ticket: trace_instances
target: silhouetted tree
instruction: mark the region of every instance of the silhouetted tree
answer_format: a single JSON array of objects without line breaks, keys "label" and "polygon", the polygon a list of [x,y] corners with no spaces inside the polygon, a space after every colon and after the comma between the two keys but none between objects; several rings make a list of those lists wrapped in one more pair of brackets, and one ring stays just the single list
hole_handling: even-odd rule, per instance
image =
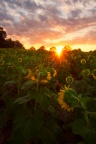
[{"label": "silhouetted tree", "polygon": [[56,51],[56,47],[52,47],[51,46],[50,51]]},{"label": "silhouetted tree", "polygon": [[1,26],[0,29],[0,48],[5,48],[6,46],[6,39],[5,41],[6,35],[7,37],[6,30],[5,32]]},{"label": "silhouetted tree", "polygon": [[43,46],[42,46],[37,50],[45,50],[47,49]]},{"label": "silhouetted tree", "polygon": [[71,51],[73,49],[68,45],[67,45],[61,50],[64,51]]},{"label": "silhouetted tree", "polygon": [[14,42],[14,48],[19,49],[24,49],[24,47],[22,43],[17,40],[15,41]]},{"label": "silhouetted tree", "polygon": [[14,48],[14,41],[12,41],[11,37],[10,39],[6,39],[6,48]]},{"label": "silhouetted tree", "polygon": [[13,48],[20,49],[24,49],[24,47],[22,43],[18,41],[19,40],[14,41],[10,38],[11,39],[6,39],[7,36],[6,31],[5,32],[1,26],[0,29],[0,48]]},{"label": "silhouetted tree", "polygon": [[31,50],[35,50],[35,47],[31,46],[30,49]]},{"label": "silhouetted tree", "polygon": [[6,39],[6,48],[10,48],[19,49],[24,49],[24,48],[23,44],[18,41],[19,40],[14,41],[10,38],[11,39]]}]

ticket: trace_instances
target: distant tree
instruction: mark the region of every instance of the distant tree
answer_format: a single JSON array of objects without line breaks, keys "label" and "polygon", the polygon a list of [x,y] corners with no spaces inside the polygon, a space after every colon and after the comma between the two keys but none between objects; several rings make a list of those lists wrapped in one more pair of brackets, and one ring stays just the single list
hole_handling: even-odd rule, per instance
[{"label": "distant tree", "polygon": [[0,29],[0,48],[5,48],[6,46],[6,39],[5,41],[6,35],[7,37],[6,30],[5,32],[1,26]]},{"label": "distant tree", "polygon": [[56,51],[56,47],[52,47],[51,46],[50,51]]},{"label": "distant tree", "polygon": [[6,39],[6,48],[14,48],[14,41],[10,38],[8,39]]},{"label": "distant tree", "polygon": [[68,45],[67,45],[61,50],[64,51],[71,51],[73,49]]},{"label": "distant tree", "polygon": [[11,39],[6,39],[7,36],[6,31],[5,32],[1,26],[0,29],[0,48],[13,48],[20,49],[24,49],[24,47],[22,43],[18,41],[19,40],[14,41],[10,38]]},{"label": "distant tree", "polygon": [[14,42],[14,48],[19,49],[24,49],[24,47],[22,43],[17,40],[15,41]]},{"label": "distant tree", "polygon": [[8,39],[6,39],[6,48],[10,48],[19,49],[24,49],[24,48],[23,44],[18,41],[19,40],[14,41],[10,38]]},{"label": "distant tree", "polygon": [[78,52],[76,53],[82,52],[80,48],[78,49],[74,49],[73,52],[75,53]]},{"label": "distant tree", "polygon": [[31,50],[36,50],[35,47],[31,46],[30,49]]},{"label": "distant tree", "polygon": [[47,49],[43,46],[42,46],[37,50],[45,50]]}]

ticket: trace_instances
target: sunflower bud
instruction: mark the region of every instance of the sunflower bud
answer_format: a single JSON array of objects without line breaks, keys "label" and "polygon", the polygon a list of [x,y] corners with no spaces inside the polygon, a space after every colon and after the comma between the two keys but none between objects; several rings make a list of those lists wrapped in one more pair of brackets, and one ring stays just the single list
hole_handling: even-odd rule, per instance
[{"label": "sunflower bud", "polygon": [[72,84],[73,80],[74,79],[70,76],[69,75],[66,79],[66,81],[69,85]]},{"label": "sunflower bud", "polygon": [[86,60],[84,59],[82,59],[81,62],[82,65],[86,64]]},{"label": "sunflower bud", "polygon": [[90,70],[89,69],[85,69],[82,71],[82,75],[85,76],[85,77],[90,75]]}]

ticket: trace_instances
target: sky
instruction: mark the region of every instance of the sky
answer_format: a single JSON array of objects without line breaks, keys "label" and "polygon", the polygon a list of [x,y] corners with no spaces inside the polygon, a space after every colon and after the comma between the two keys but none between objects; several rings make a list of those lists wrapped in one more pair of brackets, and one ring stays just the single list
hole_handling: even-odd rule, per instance
[{"label": "sky", "polygon": [[12,38],[12,40],[18,40],[24,45],[26,49],[28,49],[32,46],[33,46],[37,49],[41,47],[42,45],[49,49],[54,46],[58,48],[60,47],[64,47],[65,45],[69,45],[72,49],[76,49],[80,48],[83,51],[88,51],[92,50],[92,51],[96,49],[96,0],[0,0],[0,26],[3,27],[7,34],[7,38]]}]

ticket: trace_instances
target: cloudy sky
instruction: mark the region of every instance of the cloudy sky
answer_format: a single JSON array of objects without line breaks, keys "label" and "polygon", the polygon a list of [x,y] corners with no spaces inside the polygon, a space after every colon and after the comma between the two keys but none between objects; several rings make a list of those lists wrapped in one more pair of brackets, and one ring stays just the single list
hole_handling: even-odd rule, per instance
[{"label": "cloudy sky", "polygon": [[14,40],[18,40],[23,43],[26,48],[31,48],[29,47],[34,46],[36,48],[38,48],[43,45],[48,49],[53,46],[59,47],[63,47],[66,45],[70,45],[73,49],[76,48],[82,48],[80,49],[84,51],[95,50],[96,48],[96,0],[0,0],[0,26],[4,28],[5,31],[6,29],[7,34],[7,38],[11,38]]}]

